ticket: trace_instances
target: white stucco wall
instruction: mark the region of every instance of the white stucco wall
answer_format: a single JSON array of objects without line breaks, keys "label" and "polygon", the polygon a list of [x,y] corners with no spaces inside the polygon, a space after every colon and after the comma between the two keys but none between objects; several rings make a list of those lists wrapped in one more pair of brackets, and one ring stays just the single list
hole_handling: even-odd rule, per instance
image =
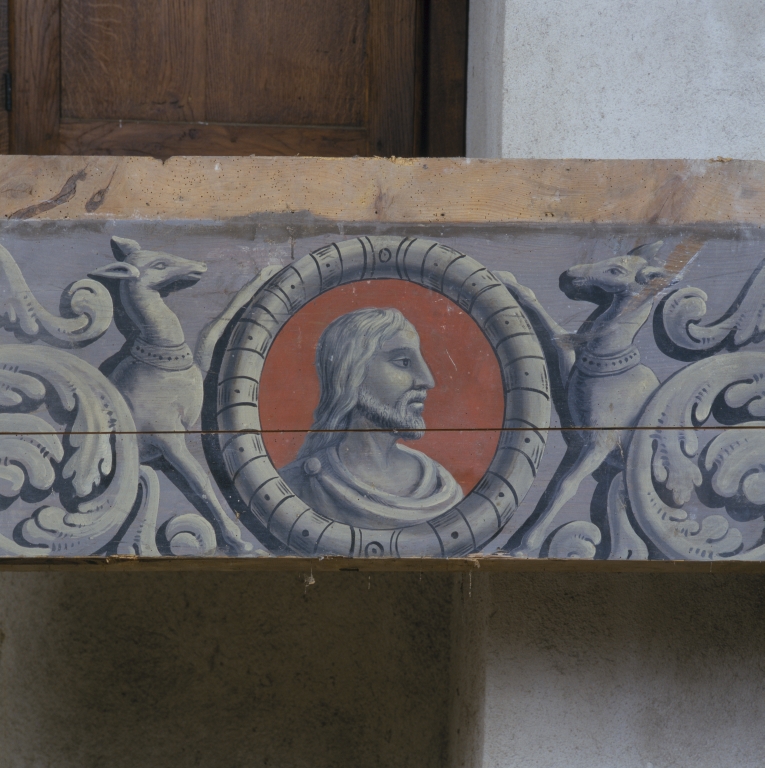
[{"label": "white stucco wall", "polygon": [[467,154],[474,157],[615,158],[712,158],[765,159],[765,9],[761,0],[489,0],[472,0],[470,13]]}]

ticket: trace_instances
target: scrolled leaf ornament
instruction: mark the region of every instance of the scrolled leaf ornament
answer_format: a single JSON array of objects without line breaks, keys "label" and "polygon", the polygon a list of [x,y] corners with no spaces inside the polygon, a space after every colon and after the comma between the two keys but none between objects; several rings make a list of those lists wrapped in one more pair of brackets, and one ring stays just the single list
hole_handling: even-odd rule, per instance
[{"label": "scrolled leaf ornament", "polygon": [[[0,555],[25,557],[60,555],[73,556],[94,554],[113,541],[133,509],[139,485],[140,469],[134,423],[129,408],[116,388],[96,369],[65,351],[22,345],[3,345],[0,349],[0,410],[0,430],[4,433],[0,442],[0,494],[14,500],[27,485],[47,494],[59,483],[59,500],[57,505],[43,504],[19,526],[15,540],[0,535]],[[30,413],[18,413],[46,406],[53,422],[64,423],[64,432],[60,434],[56,425]],[[145,496],[145,503],[153,505],[157,502]]]},{"label": "scrolled leaf ornament", "polygon": [[[625,473],[629,501],[635,518],[641,529],[669,559],[710,560],[726,559],[765,560],[765,544],[745,549],[743,533],[728,517],[715,511],[704,515],[692,500],[707,481],[713,494],[723,499],[740,498],[757,505],[765,503],[765,464],[762,460],[764,422],[745,420],[765,416],[765,353],[751,351],[713,357],[687,366],[666,380],[645,407],[629,448]],[[741,424],[716,436],[700,451],[698,427],[704,425],[716,411],[740,416]],[[757,514],[761,517],[765,512],[762,506]]]},{"label": "scrolled leaf ornament", "polygon": [[734,349],[761,339],[765,333],[765,259],[754,271],[726,312],[716,320],[702,324],[707,311],[707,295],[703,290],[693,287],[686,287],[673,292],[663,301],[656,315],[657,340],[665,353],[679,360],[691,360],[707,357],[726,347]]},{"label": "scrolled leaf ornament", "polygon": [[[233,329],[218,374],[217,426],[221,432],[219,443],[225,470],[236,494],[242,519],[263,541],[264,533],[290,551],[303,556],[338,555],[362,557],[461,556],[481,549],[504,528],[532,484],[545,447],[545,434],[550,418],[549,380],[542,350],[527,317],[502,283],[473,258],[432,241],[415,238],[361,237],[319,249],[282,270],[259,290]],[[258,392],[263,366],[274,339],[286,322],[312,299],[342,284],[379,279],[397,279],[414,283],[446,296],[471,316],[491,344],[500,364],[505,394],[504,427],[495,456],[481,481],[462,501],[429,519],[412,521],[401,515],[379,528],[366,527],[324,516],[299,499],[272,464],[261,435]]]},{"label": "scrolled leaf ornament", "polygon": [[83,347],[97,340],[109,329],[113,315],[113,303],[108,290],[98,281],[86,278],[70,284],[64,291],[60,300],[60,317],[49,312],[35,299],[14,259],[4,247],[0,246],[0,326],[15,333],[24,341],[40,340],[55,346],[70,348]]}]

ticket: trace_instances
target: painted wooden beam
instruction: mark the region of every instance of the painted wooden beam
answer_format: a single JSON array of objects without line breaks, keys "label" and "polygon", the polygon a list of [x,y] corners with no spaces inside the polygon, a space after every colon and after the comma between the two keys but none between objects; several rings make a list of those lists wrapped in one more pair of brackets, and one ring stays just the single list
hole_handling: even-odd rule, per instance
[{"label": "painted wooden beam", "polygon": [[11,157],[0,160],[0,368],[0,567],[48,567],[73,561],[136,567],[195,567],[433,569],[747,570],[765,563],[765,482],[760,458],[765,444],[764,264],[764,164],[720,161],[507,161],[278,158],[143,158]]}]

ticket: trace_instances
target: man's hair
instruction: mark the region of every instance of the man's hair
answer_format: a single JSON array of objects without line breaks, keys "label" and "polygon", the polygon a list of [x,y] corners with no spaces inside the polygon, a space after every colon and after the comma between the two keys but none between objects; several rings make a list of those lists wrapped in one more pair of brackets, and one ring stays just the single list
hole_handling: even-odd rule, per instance
[{"label": "man's hair", "polygon": [[314,413],[313,425],[298,454],[298,459],[307,458],[319,450],[338,443],[349,426],[352,412],[357,405],[361,386],[365,377],[369,361],[384,343],[394,337],[396,333],[413,327],[398,309],[365,308],[340,316],[330,323],[321,335],[317,346],[315,363],[320,386],[320,401]]}]

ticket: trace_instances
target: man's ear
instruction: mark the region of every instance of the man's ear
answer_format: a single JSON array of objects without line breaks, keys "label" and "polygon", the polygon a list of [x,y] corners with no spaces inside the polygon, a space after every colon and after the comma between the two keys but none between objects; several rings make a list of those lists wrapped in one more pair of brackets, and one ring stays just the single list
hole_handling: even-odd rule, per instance
[{"label": "man's ear", "polygon": [[638,271],[635,278],[637,283],[643,285],[659,278],[663,278],[668,276],[666,270],[660,267],[651,265],[647,265]]},{"label": "man's ear", "polygon": [[134,265],[123,262],[111,263],[91,271],[88,273],[90,277],[95,277],[104,279],[137,280],[140,276],[140,272]]},{"label": "man's ear", "polygon": [[124,261],[129,255],[141,251],[141,247],[138,242],[130,239],[118,237],[111,237],[110,243],[114,257],[117,261]]}]

